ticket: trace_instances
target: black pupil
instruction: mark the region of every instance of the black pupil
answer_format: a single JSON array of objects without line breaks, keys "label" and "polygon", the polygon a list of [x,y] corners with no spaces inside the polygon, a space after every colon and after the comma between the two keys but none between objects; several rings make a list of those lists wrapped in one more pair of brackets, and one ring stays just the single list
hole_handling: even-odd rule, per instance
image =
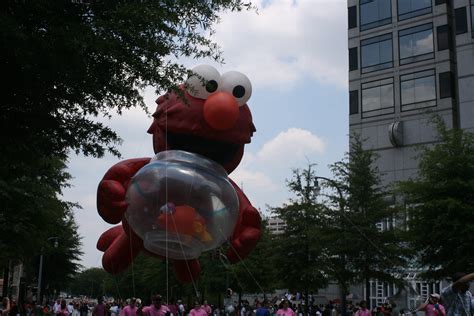
[{"label": "black pupil", "polygon": [[245,88],[243,86],[239,85],[235,87],[234,86],[233,93],[232,91],[234,97],[239,98],[243,97],[245,94]]},{"label": "black pupil", "polygon": [[218,85],[216,81],[214,80],[209,80],[208,82],[207,80],[206,86],[206,88],[205,86],[207,92],[211,93],[216,91],[218,87]]}]

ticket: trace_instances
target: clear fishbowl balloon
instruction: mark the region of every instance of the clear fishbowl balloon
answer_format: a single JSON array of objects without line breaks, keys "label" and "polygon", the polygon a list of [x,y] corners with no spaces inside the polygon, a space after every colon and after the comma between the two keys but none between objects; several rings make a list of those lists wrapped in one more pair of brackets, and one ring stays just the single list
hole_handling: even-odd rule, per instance
[{"label": "clear fishbowl balloon", "polygon": [[126,199],[129,205],[125,214],[127,221],[135,233],[143,239],[145,249],[155,254],[178,260],[187,260],[197,258],[203,252],[219,247],[231,237],[237,220],[239,207],[237,195],[234,188],[230,182],[226,171],[221,165],[203,156],[188,152],[176,150],[171,150],[158,153],[149,163],[140,169],[132,179],[127,192]]}]

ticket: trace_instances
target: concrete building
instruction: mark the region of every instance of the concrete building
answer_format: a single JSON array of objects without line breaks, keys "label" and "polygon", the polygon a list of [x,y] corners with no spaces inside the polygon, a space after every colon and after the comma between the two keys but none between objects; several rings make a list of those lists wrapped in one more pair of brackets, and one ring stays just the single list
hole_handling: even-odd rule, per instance
[{"label": "concrete building", "polygon": [[[379,154],[377,165],[382,174],[383,184],[389,184],[416,175],[418,162],[415,156],[417,145],[434,143],[437,139],[436,130],[430,121],[431,113],[436,113],[443,119],[448,127],[458,127],[474,132],[474,0],[348,0],[349,96],[349,119],[350,131],[359,133],[366,141],[364,145]],[[417,298],[439,290],[440,284],[428,284],[418,280],[415,272],[407,272],[406,279],[414,285],[405,298],[406,307],[413,308],[417,303]],[[372,306],[380,303],[387,297],[394,296],[398,290],[387,284],[381,284],[374,279],[370,292]]]},{"label": "concrete building", "polygon": [[286,227],[286,223],[284,220],[277,217],[270,217],[266,220],[268,220],[268,228],[271,234],[279,234],[283,233]]}]

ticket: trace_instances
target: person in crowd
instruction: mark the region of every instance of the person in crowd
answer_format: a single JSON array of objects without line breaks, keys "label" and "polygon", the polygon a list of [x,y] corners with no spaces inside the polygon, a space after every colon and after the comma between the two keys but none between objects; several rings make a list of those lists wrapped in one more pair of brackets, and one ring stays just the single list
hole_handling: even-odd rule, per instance
[{"label": "person in crowd", "polygon": [[73,306],[73,311],[72,316],[80,316],[80,305],[79,301],[74,301]]},{"label": "person in crowd", "polygon": [[20,310],[18,305],[17,304],[16,300],[12,299],[10,301],[10,305],[9,316],[19,316],[20,314]]},{"label": "person in crowd", "polygon": [[84,300],[84,301],[81,302],[79,310],[80,314],[80,316],[88,316],[89,310],[88,302]]},{"label": "person in crowd", "polygon": [[295,312],[289,307],[289,302],[287,299],[283,299],[279,305],[279,308],[276,313],[277,316],[296,316]]},{"label": "person in crowd", "polygon": [[206,311],[199,302],[197,299],[194,304],[194,308],[190,310],[189,316],[206,316],[208,315]]},{"label": "person in crowd", "polygon": [[416,310],[417,311],[424,311],[426,316],[446,316],[446,312],[444,306],[439,303],[440,299],[440,295],[436,293],[434,293],[429,296],[427,301],[419,306]]},{"label": "person in crowd", "polygon": [[154,295],[151,299],[152,304],[149,306],[143,307],[142,314],[144,316],[166,316],[170,315],[170,310],[167,306],[163,304],[163,301],[161,295],[157,294],[158,295]]},{"label": "person in crowd", "polygon": [[212,313],[212,309],[210,305],[208,304],[207,300],[204,300],[203,303],[202,307],[206,312],[208,316]]},{"label": "person in crowd", "polygon": [[228,304],[225,308],[225,315],[228,316],[235,316],[236,314],[236,310],[235,306],[236,306],[235,302],[233,303],[228,303]]},{"label": "person in crowd", "polygon": [[247,309],[246,306],[245,301],[241,301],[239,305],[240,308],[239,309],[240,316],[246,316]]},{"label": "person in crowd", "polygon": [[10,305],[10,301],[8,297],[3,297],[2,302],[2,304],[0,308],[0,315],[3,316],[7,316],[9,315],[11,306]]},{"label": "person in crowd", "polygon": [[69,316],[69,309],[68,311],[66,300],[62,299],[60,302],[60,306],[58,311],[54,314],[57,316]]},{"label": "person in crowd", "polygon": [[138,311],[137,304],[137,299],[135,298],[131,298],[128,305],[123,308],[120,316],[137,316],[137,309]]},{"label": "person in crowd", "polygon": [[176,299],[171,299],[170,303],[167,305],[170,311],[171,315],[172,316],[177,316],[178,314],[178,306],[175,300]]},{"label": "person in crowd", "polygon": [[261,306],[258,306],[256,311],[255,316],[270,316],[269,304],[268,300],[265,299],[262,304],[258,303]]},{"label": "person in crowd", "polygon": [[469,289],[470,285],[470,281],[474,280],[474,273],[467,274],[463,272],[458,272],[453,275],[452,280],[453,283],[448,286],[442,290],[441,295],[441,300],[444,305],[446,309],[446,316],[470,316],[474,312],[471,306],[472,295]]},{"label": "person in crowd", "polygon": [[53,314],[57,314],[59,312],[61,304],[61,300],[59,299],[57,299],[54,304],[52,308],[52,310]]},{"label": "person in crowd", "polygon": [[106,308],[102,297],[100,297],[99,296],[97,305],[93,308],[92,315],[93,316],[106,316]]},{"label": "person in crowd", "polygon": [[212,312],[213,316],[221,316],[222,312],[220,308],[217,306],[211,306],[213,307],[213,311]]},{"label": "person in crowd", "polygon": [[359,303],[359,309],[355,312],[354,316],[371,316],[371,314],[370,310],[367,309],[367,302],[364,300]]},{"label": "person in crowd", "polygon": [[179,300],[177,301],[178,311],[178,316],[185,316],[185,314],[186,310],[184,305],[181,300]]},{"label": "person in crowd", "polygon": [[72,316],[72,314],[74,310],[73,302],[71,301],[67,304],[67,308],[68,310],[69,316]]},{"label": "person in crowd", "polygon": [[117,301],[113,300],[109,309],[110,316],[119,316],[120,310],[119,306]]}]

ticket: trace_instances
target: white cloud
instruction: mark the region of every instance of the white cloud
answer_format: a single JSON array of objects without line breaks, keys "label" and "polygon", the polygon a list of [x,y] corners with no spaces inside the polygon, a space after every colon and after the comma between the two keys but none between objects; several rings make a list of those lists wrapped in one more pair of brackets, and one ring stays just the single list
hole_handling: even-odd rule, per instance
[{"label": "white cloud", "polygon": [[[335,85],[342,88],[347,87],[347,36],[343,35],[347,33],[346,8],[346,1],[338,0],[304,0],[300,1],[288,0],[277,0],[265,5],[261,1],[257,1],[258,13],[254,11],[236,12],[223,15],[221,23],[216,26],[215,40],[223,49],[226,63],[225,68],[236,69],[247,74],[256,85],[268,87],[290,88],[306,78],[311,78],[323,83]],[[339,33],[343,36],[333,36]]]},{"label": "white cloud", "polygon": [[261,171],[252,171],[244,169],[239,169],[232,173],[232,178],[239,186],[243,187],[245,183],[252,183],[252,187],[262,189],[274,191],[279,187],[273,183],[271,178],[267,175]]},{"label": "white cloud", "polygon": [[286,131],[280,133],[265,143],[256,153],[246,152],[243,160],[239,167],[230,176],[239,186],[243,186],[245,192],[254,206],[264,211],[266,205],[277,206],[287,201],[290,195],[286,186],[286,180],[291,177],[291,168],[304,168],[307,163],[317,161],[324,155],[326,146],[324,141],[318,136],[306,130],[297,128],[291,128]]},{"label": "white cloud", "polygon": [[314,153],[324,153],[325,145],[321,138],[313,134],[309,131],[297,128],[291,128],[286,131],[280,133],[273,139],[265,144],[259,152],[258,151],[257,158],[262,162],[275,164],[276,163],[281,163],[286,166],[289,160],[299,160],[306,157],[306,155]]}]

